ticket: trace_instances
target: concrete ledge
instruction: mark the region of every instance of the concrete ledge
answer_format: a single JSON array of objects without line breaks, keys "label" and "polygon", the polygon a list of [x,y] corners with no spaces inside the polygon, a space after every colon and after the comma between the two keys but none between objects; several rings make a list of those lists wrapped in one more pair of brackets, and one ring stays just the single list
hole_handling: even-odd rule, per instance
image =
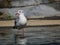
[{"label": "concrete ledge", "polygon": [[[51,26],[55,25],[56,26],[60,25],[60,20],[28,20],[27,25],[27,27],[31,26],[29,27],[34,26]],[[0,28],[5,27],[10,28],[15,26],[15,20],[6,20],[8,21],[4,20],[6,21],[0,21]]]},{"label": "concrete ledge", "polygon": [[60,20],[28,20],[27,26],[39,26],[50,25],[60,25]]},{"label": "concrete ledge", "polygon": [[15,20],[3,20],[5,21],[1,20],[0,21],[0,27],[9,27],[14,26],[14,24]]}]

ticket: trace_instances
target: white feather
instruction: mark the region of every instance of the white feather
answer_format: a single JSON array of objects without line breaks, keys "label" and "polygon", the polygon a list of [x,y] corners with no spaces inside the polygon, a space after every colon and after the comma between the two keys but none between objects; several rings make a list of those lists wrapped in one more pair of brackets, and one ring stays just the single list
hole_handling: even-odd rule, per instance
[{"label": "white feather", "polygon": [[16,24],[17,26],[24,25],[28,22],[27,21],[26,17],[25,17],[23,12],[20,10],[17,12],[20,14],[16,19]]},{"label": "white feather", "polygon": [[27,23],[27,20],[23,13],[22,12],[19,16],[19,22],[22,26],[23,25]]}]

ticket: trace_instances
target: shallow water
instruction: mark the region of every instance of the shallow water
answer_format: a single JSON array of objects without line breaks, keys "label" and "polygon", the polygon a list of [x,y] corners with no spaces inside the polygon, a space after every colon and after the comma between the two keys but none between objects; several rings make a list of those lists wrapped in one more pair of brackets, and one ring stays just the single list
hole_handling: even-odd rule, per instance
[{"label": "shallow water", "polygon": [[[60,26],[55,26],[55,27],[28,27],[28,28],[25,28],[25,30],[24,31],[26,32],[24,34],[25,34],[25,38],[24,39],[21,39],[21,38],[17,38],[16,43],[12,43],[11,42],[6,45],[60,45]],[[9,37],[13,37],[11,38],[11,41],[14,37],[13,35]],[[4,43],[4,41],[2,41]],[[3,45],[5,45],[5,44],[3,44]],[[16,32],[13,32],[16,33]],[[5,42],[7,42],[5,41]],[[15,30],[15,29],[14,29]],[[0,38],[1,38],[1,37]],[[1,41],[1,40],[0,40]],[[14,41],[15,41],[15,40]],[[2,44],[1,44],[2,45]]]},{"label": "shallow water", "polygon": [[[36,27],[26,28],[25,31],[25,40],[24,38],[22,42],[26,43],[24,44],[20,44],[23,45],[60,45],[60,26],[56,27],[58,26],[54,27]],[[19,41],[18,40],[18,42],[19,42]]]}]

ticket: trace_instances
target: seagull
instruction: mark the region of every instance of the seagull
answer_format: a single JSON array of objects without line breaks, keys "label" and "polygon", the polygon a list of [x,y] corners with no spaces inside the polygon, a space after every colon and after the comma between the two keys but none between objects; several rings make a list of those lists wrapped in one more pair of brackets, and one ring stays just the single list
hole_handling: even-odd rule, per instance
[{"label": "seagull", "polygon": [[24,29],[22,28],[26,27],[27,21],[27,19],[24,14],[23,10],[18,10],[16,14],[14,15],[16,15],[15,24],[15,25],[19,31],[20,30],[23,29],[22,31],[22,35],[24,35]]}]

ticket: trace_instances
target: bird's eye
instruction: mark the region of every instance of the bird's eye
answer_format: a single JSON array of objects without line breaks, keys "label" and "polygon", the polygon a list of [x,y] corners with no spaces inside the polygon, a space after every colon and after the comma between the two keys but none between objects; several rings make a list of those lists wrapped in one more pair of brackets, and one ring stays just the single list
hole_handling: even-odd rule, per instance
[{"label": "bird's eye", "polygon": [[21,11],[18,12],[21,13]]},{"label": "bird's eye", "polygon": [[23,13],[23,10],[18,10],[18,13]]}]

